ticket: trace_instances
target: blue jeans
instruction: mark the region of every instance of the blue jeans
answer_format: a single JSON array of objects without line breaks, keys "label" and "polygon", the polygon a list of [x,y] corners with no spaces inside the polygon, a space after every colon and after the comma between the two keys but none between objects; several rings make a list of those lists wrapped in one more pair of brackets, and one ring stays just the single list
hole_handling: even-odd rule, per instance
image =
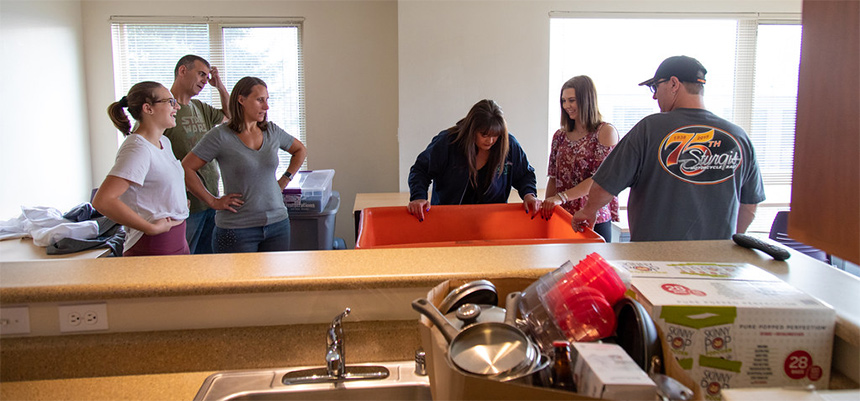
[{"label": "blue jeans", "polygon": [[288,217],[282,221],[265,226],[239,229],[227,229],[215,226],[215,241],[213,245],[215,252],[220,253],[237,253],[258,252],[289,251],[290,245],[290,222]]},{"label": "blue jeans", "polygon": [[213,253],[213,235],[215,227],[215,215],[216,211],[213,209],[209,209],[199,212],[191,213],[186,221],[186,237],[191,254],[209,254]]}]

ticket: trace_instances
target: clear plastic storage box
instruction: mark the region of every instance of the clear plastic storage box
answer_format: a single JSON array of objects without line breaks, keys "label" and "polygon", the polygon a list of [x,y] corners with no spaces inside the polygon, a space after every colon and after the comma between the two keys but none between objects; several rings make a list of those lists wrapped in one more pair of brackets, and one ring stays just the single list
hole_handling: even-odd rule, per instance
[{"label": "clear plastic storage box", "polygon": [[332,181],[336,170],[330,169],[325,170],[301,171],[299,170],[283,191],[284,202],[291,214],[298,213],[321,213],[328,203],[332,192]]}]

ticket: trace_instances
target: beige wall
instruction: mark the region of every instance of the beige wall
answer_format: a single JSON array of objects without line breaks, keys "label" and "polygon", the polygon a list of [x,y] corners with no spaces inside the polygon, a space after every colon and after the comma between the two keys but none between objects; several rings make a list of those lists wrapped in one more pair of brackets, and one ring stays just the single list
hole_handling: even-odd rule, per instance
[{"label": "beige wall", "polygon": [[[607,0],[599,1],[513,1],[400,1],[398,9],[399,41],[399,165],[401,190],[408,191],[407,181],[409,168],[433,136],[466,115],[471,105],[483,98],[493,98],[503,107],[510,130],[522,145],[537,173],[538,187],[545,187],[548,158],[548,136],[558,128],[547,126],[548,97],[557,93],[558,88],[549,88],[549,12],[556,11],[611,14],[620,12],[723,13],[756,12],[779,13],[800,13],[801,0],[765,0],[731,1],[699,0],[669,1]],[[611,62],[630,62],[621,54],[603,55]]]},{"label": "beige wall", "polygon": [[395,191],[397,179],[397,141],[396,137],[397,103],[397,2],[391,1],[171,1],[167,2],[83,1],[82,7],[86,57],[89,114],[93,147],[93,181],[100,182],[111,167],[116,149],[115,130],[101,107],[114,100],[113,80],[103,78],[113,76],[109,21],[111,15],[143,15],[304,17],[303,39],[306,101],[308,164],[311,169],[336,169],[333,188],[341,193],[341,205],[337,218],[336,236],[344,238],[350,245],[354,239],[352,209],[355,193]]},{"label": "beige wall", "polygon": [[82,35],[80,2],[74,1],[20,1],[0,0],[0,195],[0,221],[16,217],[21,213],[20,206],[52,206],[65,210],[89,199],[90,185],[90,160],[84,68],[84,43]]}]

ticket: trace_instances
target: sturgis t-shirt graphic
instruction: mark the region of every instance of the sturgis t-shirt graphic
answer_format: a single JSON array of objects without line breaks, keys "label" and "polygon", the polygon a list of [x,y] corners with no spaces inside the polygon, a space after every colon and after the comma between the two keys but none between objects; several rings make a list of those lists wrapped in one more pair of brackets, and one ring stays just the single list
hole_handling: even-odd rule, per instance
[{"label": "sturgis t-shirt graphic", "polygon": [[696,125],[682,127],[665,136],[658,151],[658,156],[662,167],[673,176],[683,181],[694,184],[717,184],[732,178],[736,170],[743,163],[743,155],[741,145],[731,134],[718,128],[707,126]]}]

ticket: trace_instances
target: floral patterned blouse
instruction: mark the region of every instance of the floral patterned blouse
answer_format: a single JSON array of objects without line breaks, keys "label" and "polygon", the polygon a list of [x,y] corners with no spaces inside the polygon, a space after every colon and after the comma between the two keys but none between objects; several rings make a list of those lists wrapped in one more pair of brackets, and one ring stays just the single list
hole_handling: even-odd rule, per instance
[{"label": "floral patterned blouse", "polygon": [[[607,123],[602,123],[596,131],[590,133],[574,142],[571,141],[564,130],[560,129],[553,135],[549,159],[548,174],[549,178],[555,178],[557,191],[561,192],[574,187],[594,174],[598,168],[614,147],[607,147],[598,142],[598,131]],[[599,210],[597,216],[596,223],[603,223],[609,221],[619,221],[619,205],[617,197],[613,197],[609,204]],[[581,209],[587,201],[587,195],[577,199],[572,199],[561,206],[572,214]]]}]

